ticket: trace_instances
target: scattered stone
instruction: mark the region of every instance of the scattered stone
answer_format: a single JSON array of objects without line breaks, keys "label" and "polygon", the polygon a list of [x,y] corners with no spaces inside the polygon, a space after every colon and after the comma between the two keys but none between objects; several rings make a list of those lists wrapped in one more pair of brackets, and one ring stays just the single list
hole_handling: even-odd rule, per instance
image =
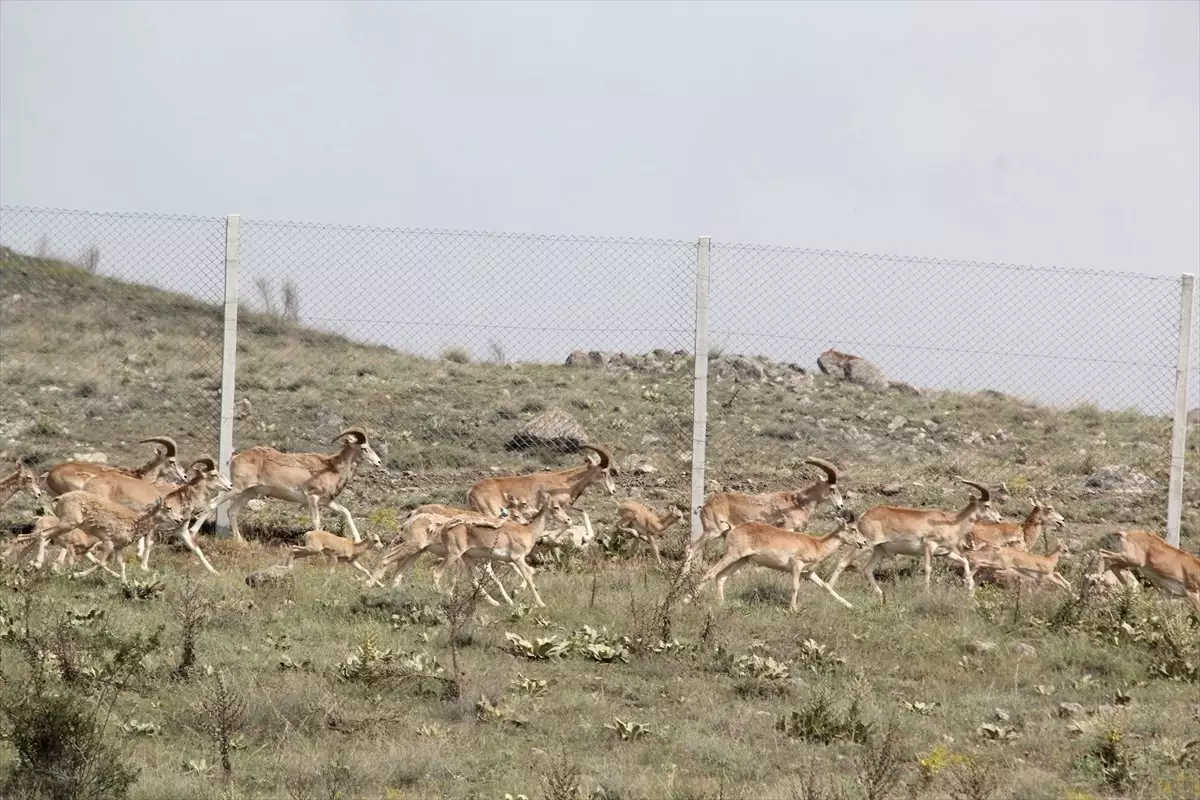
[{"label": "scattered stone", "polygon": [[1003,722],[1009,721],[1011,717],[1010,713],[1006,710],[1001,708],[995,708],[993,711],[993,717],[996,721]]},{"label": "scattered stone", "polygon": [[997,645],[993,642],[982,640],[975,640],[971,645],[971,649],[977,654],[982,655],[990,652],[994,650]]},{"label": "scattered stone", "polygon": [[563,453],[576,452],[581,445],[588,443],[588,437],[581,424],[561,408],[551,407],[528,422],[509,439],[505,446],[509,450],[523,450],[541,446]]},{"label": "scattered stone", "polygon": [[879,493],[885,496],[894,496],[900,494],[903,490],[903,486],[898,482],[893,482],[882,486],[879,489]]},{"label": "scattered stone", "polygon": [[1075,702],[1059,702],[1056,713],[1061,718],[1068,718],[1082,715],[1085,711],[1084,707],[1080,704]]},{"label": "scattered stone", "polygon": [[249,574],[245,579],[245,583],[252,588],[259,588],[286,583],[293,581],[293,570],[291,565],[273,565],[260,571]]},{"label": "scattered stone", "polygon": [[1021,642],[1013,643],[1012,650],[1019,655],[1025,657],[1032,657],[1036,656],[1036,649],[1032,646],[1026,643]]},{"label": "scattered stone", "polygon": [[892,433],[907,425],[908,421],[905,417],[897,415],[891,420],[887,426],[888,433]]}]

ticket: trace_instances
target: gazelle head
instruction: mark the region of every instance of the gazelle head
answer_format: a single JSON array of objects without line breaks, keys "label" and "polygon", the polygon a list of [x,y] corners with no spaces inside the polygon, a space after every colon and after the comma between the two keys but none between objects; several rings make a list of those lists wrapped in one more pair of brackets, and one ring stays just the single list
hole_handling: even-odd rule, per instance
[{"label": "gazelle head", "polygon": [[37,475],[27,466],[23,462],[17,461],[15,475],[16,479],[16,491],[27,490],[36,498],[40,497],[42,493],[42,489]]},{"label": "gazelle head", "polygon": [[861,549],[868,547],[868,541],[858,528],[857,514],[848,508],[844,508],[839,511],[838,518],[838,525],[835,532],[843,542],[847,542]]},{"label": "gazelle head", "polygon": [[569,525],[571,521],[567,512],[559,502],[550,494],[543,489],[539,489],[533,505],[537,508],[532,518],[543,517],[548,514],[547,522],[550,518],[564,525]]},{"label": "gazelle head", "polygon": [[1043,524],[1052,526],[1058,529],[1064,528],[1065,520],[1061,514],[1056,511],[1052,505],[1039,503],[1041,502],[1035,500],[1035,505],[1040,511]]}]

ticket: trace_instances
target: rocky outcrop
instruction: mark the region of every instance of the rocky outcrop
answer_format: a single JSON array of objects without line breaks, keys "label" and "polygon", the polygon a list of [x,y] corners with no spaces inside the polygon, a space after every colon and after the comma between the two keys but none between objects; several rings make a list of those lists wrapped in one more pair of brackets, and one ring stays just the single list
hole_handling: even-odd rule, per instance
[{"label": "rocky outcrop", "polygon": [[[663,375],[680,372],[691,372],[693,365],[692,355],[686,351],[670,351],[658,349],[646,354],[632,354],[608,351],[574,351],[567,358],[565,364],[570,367],[585,369],[601,369],[613,372],[631,372]],[[761,356],[727,355],[715,355],[709,358],[709,376],[719,379],[729,379],[741,382],[772,382],[785,383],[793,381],[797,376],[805,376],[809,372],[797,364],[776,362]]]},{"label": "rocky outcrop", "polygon": [[888,386],[888,381],[883,371],[876,365],[858,356],[830,349],[823,352],[817,359],[818,366],[822,373],[858,384],[874,388],[883,388]]},{"label": "rocky outcrop", "polygon": [[526,423],[505,443],[508,450],[522,450],[537,447],[546,447],[559,452],[569,453],[577,451],[581,445],[588,443],[588,436],[581,424],[569,414],[560,408],[549,408]]}]

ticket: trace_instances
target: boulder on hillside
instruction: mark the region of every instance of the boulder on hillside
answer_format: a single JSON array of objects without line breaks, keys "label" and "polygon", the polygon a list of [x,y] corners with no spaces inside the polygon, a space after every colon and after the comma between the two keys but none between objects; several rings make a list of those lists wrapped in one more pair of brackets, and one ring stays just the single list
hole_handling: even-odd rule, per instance
[{"label": "boulder on hillside", "polygon": [[571,352],[565,362],[566,366],[580,368],[604,368],[609,364],[613,357],[612,353],[600,351],[588,351],[579,350]]},{"label": "boulder on hillside", "polygon": [[875,388],[882,388],[888,386],[888,382],[884,373],[878,366],[858,356],[830,349],[823,352],[817,359],[818,366],[822,373],[858,384]]},{"label": "boulder on hillside", "polygon": [[525,423],[509,440],[505,445],[507,450],[522,450],[538,447],[546,447],[562,453],[576,452],[581,445],[588,443],[588,437],[581,424],[565,411],[560,408],[552,407]]}]

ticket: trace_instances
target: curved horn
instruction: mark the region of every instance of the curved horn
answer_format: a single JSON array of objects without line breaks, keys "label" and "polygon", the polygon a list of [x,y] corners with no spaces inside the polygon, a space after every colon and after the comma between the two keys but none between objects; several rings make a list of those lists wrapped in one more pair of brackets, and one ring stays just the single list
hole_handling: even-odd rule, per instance
[{"label": "curved horn", "polygon": [[141,443],[155,443],[163,445],[168,458],[174,458],[177,454],[177,444],[172,438],[165,436],[157,436],[138,441]]},{"label": "curved horn", "polygon": [[988,503],[991,499],[991,492],[987,487],[979,483],[969,480],[959,478],[960,482],[976,489],[981,493],[981,500]]},{"label": "curved horn", "polygon": [[198,465],[202,465],[204,471],[209,472],[216,471],[217,467],[215,460],[207,456],[206,456],[195,459],[189,466],[189,470],[194,468]]},{"label": "curved horn", "polygon": [[367,443],[367,434],[363,428],[356,426],[352,426],[344,430],[334,437],[330,442],[336,442],[341,438],[349,436],[354,438],[356,444],[363,444]]},{"label": "curved horn", "polygon": [[596,453],[600,459],[599,466],[601,470],[609,469],[613,466],[610,453],[602,447],[589,445],[580,445],[580,449],[590,450]]},{"label": "curved horn", "polygon": [[838,478],[838,472],[836,466],[829,462],[819,458],[813,457],[805,458],[805,463],[815,466],[824,471],[827,477],[827,482],[831,485],[836,485]]}]

